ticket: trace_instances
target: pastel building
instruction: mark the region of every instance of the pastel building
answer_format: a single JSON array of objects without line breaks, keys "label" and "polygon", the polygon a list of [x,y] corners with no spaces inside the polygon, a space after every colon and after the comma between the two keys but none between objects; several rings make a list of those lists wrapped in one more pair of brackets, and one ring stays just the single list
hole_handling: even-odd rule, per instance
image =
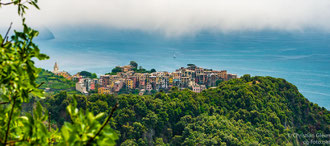
[{"label": "pastel building", "polygon": [[115,92],[118,92],[122,89],[123,85],[123,81],[121,80],[119,80],[114,83],[114,87],[113,88]]},{"label": "pastel building", "polygon": [[133,89],[134,87],[133,80],[131,79],[127,79],[126,82],[126,87],[129,89]]},{"label": "pastel building", "polygon": [[111,90],[109,88],[105,87],[101,87],[99,88],[98,89],[98,94],[111,94]]},{"label": "pastel building", "polygon": [[206,89],[205,85],[201,85],[195,84],[192,86],[192,91],[196,93],[200,93],[204,90]]}]

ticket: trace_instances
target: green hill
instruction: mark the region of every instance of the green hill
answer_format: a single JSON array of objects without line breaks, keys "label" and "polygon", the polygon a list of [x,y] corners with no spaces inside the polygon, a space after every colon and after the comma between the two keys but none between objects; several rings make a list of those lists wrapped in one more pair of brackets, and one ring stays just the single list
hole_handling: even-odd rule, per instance
[{"label": "green hill", "polygon": [[66,91],[69,93],[79,93],[75,91],[75,82],[67,79],[62,76],[58,76],[47,70],[42,69],[42,71],[40,72],[38,77],[36,81],[39,84],[43,82],[45,83],[39,88],[44,89],[49,88],[49,91],[46,91],[50,94],[58,93],[61,91]]},{"label": "green hill", "polygon": [[[159,92],[153,95],[137,96],[139,95],[125,94],[116,96],[110,95],[98,95],[96,94],[88,96],[76,95],[72,96],[78,101],[79,108],[88,109],[96,113],[105,111],[107,114],[113,105],[118,102],[120,106],[111,122],[111,126],[119,133],[120,137],[117,143],[124,145],[160,145],[164,144],[175,145],[218,145],[222,144],[233,145],[261,144],[262,145],[293,145],[302,144],[307,141],[324,141],[329,140],[329,136],[325,135],[330,133],[330,113],[327,109],[319,107],[318,105],[310,102],[298,91],[297,87],[282,79],[267,77],[252,77],[246,75],[241,78],[220,83],[218,87],[214,89],[208,89],[199,94],[192,92],[187,89],[180,91],[176,88],[172,88],[169,93]],[[66,105],[73,99],[64,92],[63,92],[45,100],[44,103],[50,112],[54,113],[52,121],[57,122],[70,119],[64,115]],[[322,135],[325,137],[318,137],[315,135]],[[308,137],[308,135],[314,135],[314,137]],[[56,119],[60,117],[63,119]]]}]

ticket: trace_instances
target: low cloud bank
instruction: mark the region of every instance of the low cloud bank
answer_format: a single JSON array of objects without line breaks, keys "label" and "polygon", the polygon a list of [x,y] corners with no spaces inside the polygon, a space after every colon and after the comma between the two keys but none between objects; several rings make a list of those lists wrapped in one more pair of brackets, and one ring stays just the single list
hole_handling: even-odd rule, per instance
[{"label": "low cloud bank", "polygon": [[[226,32],[251,30],[256,31],[268,29],[272,30],[289,31],[303,31],[307,29],[312,29],[326,32],[330,32],[330,0],[41,0],[39,4],[42,9],[39,11],[32,9],[28,11],[27,19],[29,24],[37,26],[41,25],[53,28],[95,25],[101,25],[105,27],[120,29],[129,29],[163,33],[167,36],[178,36],[188,34],[192,34],[205,30],[217,32]],[[2,7],[0,10],[0,27],[7,27],[11,21],[18,22],[15,9],[11,7]]]}]

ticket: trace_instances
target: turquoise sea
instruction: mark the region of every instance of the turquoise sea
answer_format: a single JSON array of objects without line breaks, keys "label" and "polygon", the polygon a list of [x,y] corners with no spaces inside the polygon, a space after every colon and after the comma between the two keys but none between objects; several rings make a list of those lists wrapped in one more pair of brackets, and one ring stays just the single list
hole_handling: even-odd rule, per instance
[{"label": "turquoise sea", "polygon": [[[111,71],[114,66],[128,64],[130,60],[134,60],[147,69],[155,68],[158,71],[173,71],[178,68],[187,64],[192,63],[205,68],[211,68],[217,70],[227,70],[228,72],[240,75],[248,74],[262,76],[270,76],[283,78],[296,85],[302,94],[311,101],[330,110],[330,34],[310,31],[298,32],[251,31],[223,33],[200,32],[196,34],[181,36],[165,36],[161,33],[145,32],[133,30],[120,30],[108,29],[97,27],[90,28],[71,28],[52,30],[55,39],[41,39],[37,41],[42,51],[50,56],[50,60],[36,62],[37,66],[51,70],[56,60],[61,70],[65,70],[72,74],[82,70],[94,72],[100,75]],[[43,32],[47,36],[49,32]]]}]

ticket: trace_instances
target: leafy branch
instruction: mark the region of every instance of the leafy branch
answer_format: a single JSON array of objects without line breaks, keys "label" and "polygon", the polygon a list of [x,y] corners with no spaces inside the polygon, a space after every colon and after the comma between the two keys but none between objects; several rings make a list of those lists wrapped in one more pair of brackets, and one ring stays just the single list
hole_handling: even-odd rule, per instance
[{"label": "leafy branch", "polygon": [[6,3],[0,2],[0,5],[9,5],[14,4],[13,0],[12,2],[8,2]]},{"label": "leafy branch", "polygon": [[[11,102],[0,102],[0,105],[5,104],[9,104]],[[38,88],[44,84],[46,82],[42,82],[36,87]],[[29,93],[30,93],[34,90],[30,90]]]},{"label": "leafy branch", "polygon": [[16,96],[14,96],[13,100],[14,100],[12,105],[9,117],[9,119],[7,123],[7,127],[6,131],[5,140],[4,144],[7,144],[8,136],[9,135],[10,123],[12,119],[12,117],[14,110],[16,102]]},{"label": "leafy branch", "polygon": [[[34,59],[43,60],[50,58],[46,55],[41,53],[38,45],[33,42],[33,38],[37,37],[39,32],[31,28],[26,25],[24,15],[28,5],[32,5],[39,9],[37,5],[37,0],[31,0],[23,2],[20,0],[12,0],[9,2],[5,3],[0,0],[0,7],[3,5],[15,5],[18,9],[18,14],[22,19],[23,31],[15,31],[8,42],[8,36],[10,33],[12,26],[12,22],[3,38],[0,34],[0,64],[0,90],[2,88],[0,105],[9,104],[0,109],[0,145],[37,145],[52,144],[53,137],[58,140],[56,144],[61,145],[76,144],[85,145],[87,141],[89,141],[89,145],[96,142],[100,145],[114,145],[118,137],[108,124],[114,112],[117,108],[118,104],[113,108],[107,120],[102,124],[98,121],[105,113],[100,113],[96,116],[91,112],[87,111],[85,112],[77,110],[77,103],[73,106],[69,105],[67,108],[70,115],[74,122],[75,123],[67,123],[61,127],[62,136],[58,135],[57,130],[52,131],[50,125],[50,114],[45,110],[43,108],[39,102],[33,112],[33,114],[29,113],[22,114],[20,109],[22,108],[22,103],[28,103],[30,100],[31,94],[36,97],[43,97],[44,93],[42,89],[38,89],[45,83],[37,84],[36,79],[38,78],[40,71],[34,64]],[[45,124],[48,117],[48,131]]]},{"label": "leafy branch", "polygon": [[24,19],[23,15],[25,14],[25,10],[29,8],[27,7],[29,6],[25,5],[27,3],[33,6],[38,9],[40,9],[38,5],[37,4],[38,0],[29,0],[22,2],[22,0],[12,0],[9,2],[1,2],[1,0],[0,1],[0,8],[3,4],[5,6],[12,5],[16,5],[18,8],[18,15],[22,17]]},{"label": "leafy branch", "polygon": [[8,35],[13,23],[11,22],[9,27],[1,43],[2,48],[4,44],[4,42],[8,41]]},{"label": "leafy branch", "polygon": [[110,114],[107,119],[100,128],[96,134],[92,137],[91,137],[87,143],[87,146],[91,145],[92,142],[100,133],[109,122],[111,118],[112,117],[114,112],[118,107],[118,103],[116,103],[114,107],[112,109]]}]

